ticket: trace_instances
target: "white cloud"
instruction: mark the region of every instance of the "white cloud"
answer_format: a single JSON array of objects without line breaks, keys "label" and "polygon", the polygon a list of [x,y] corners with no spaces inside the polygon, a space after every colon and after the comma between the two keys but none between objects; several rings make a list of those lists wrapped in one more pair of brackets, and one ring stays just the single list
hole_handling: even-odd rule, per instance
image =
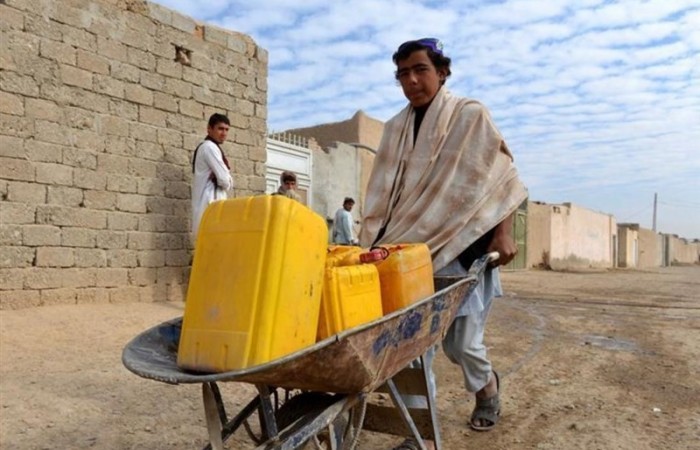
[{"label": "white cloud", "polygon": [[[406,104],[400,88],[395,84],[391,54],[402,41],[431,35],[444,40],[446,53],[453,58],[453,75],[447,83],[451,92],[479,99],[488,107],[514,153],[519,170],[535,199],[554,202],[569,201],[617,215],[620,221],[651,202],[654,192],[679,204],[695,199],[700,191],[700,19],[700,4],[695,0],[561,0],[550,2],[523,0],[446,0],[442,2],[422,0],[351,0],[290,2],[286,0],[259,0],[255,3],[229,0],[159,0],[163,4],[199,18],[250,35],[269,52],[268,111],[269,128],[277,130],[345,120],[360,109],[384,121]],[[661,222],[664,231],[700,238],[700,209],[667,207]],[[637,216],[644,226],[650,226],[649,220]]]}]

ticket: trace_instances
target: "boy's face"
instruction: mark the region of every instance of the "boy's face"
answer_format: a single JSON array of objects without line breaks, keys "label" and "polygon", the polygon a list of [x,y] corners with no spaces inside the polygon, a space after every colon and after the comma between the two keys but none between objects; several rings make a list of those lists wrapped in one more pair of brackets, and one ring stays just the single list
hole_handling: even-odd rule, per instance
[{"label": "boy's face", "polygon": [[446,77],[444,69],[437,70],[427,54],[427,50],[419,50],[412,53],[404,60],[398,61],[397,66],[397,77],[403,90],[404,94],[413,107],[419,107],[428,104],[435,96]]},{"label": "boy's face", "polygon": [[219,122],[213,126],[208,126],[207,130],[208,136],[218,144],[222,144],[226,141],[230,126],[223,122]]}]

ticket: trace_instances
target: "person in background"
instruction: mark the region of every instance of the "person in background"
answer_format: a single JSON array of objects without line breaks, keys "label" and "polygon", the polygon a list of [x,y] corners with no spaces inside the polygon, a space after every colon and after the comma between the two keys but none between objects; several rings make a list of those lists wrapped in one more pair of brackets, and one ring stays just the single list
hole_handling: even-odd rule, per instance
[{"label": "person in background", "polygon": [[335,215],[333,237],[333,241],[335,244],[348,245],[356,245],[358,242],[354,235],[352,226],[353,222],[351,211],[355,203],[354,198],[346,197],[341,208],[338,209]]},{"label": "person in background", "polygon": [[191,189],[192,213],[192,234],[196,243],[199,225],[205,209],[213,201],[226,199],[233,186],[233,182],[230,172],[230,165],[220,146],[226,141],[230,126],[229,118],[224,114],[215,113],[210,116],[207,128],[207,136],[195,149],[192,162],[193,179]]},{"label": "person in background", "polygon": [[[442,43],[433,37],[404,42],[393,55],[397,79],[409,104],[386,123],[368,185],[360,242],[363,246],[403,242],[425,242],[431,250],[434,272],[438,275],[465,275],[475,255],[496,251],[501,255],[493,266],[506,265],[516,254],[517,248],[512,237],[512,215],[527,196],[526,189],[519,179],[512,155],[486,108],[475,100],[452,95],[444,85],[450,74],[451,59],[444,55]],[[485,325],[493,298],[502,295],[498,269],[494,267],[484,273],[473,291],[468,293],[443,341],[443,348],[449,359],[462,369],[466,389],[476,395],[475,408],[466,423],[475,430],[490,430],[497,424],[501,411],[499,379],[488,358],[483,341]],[[397,449],[419,449],[415,441],[407,439]],[[435,351],[435,347],[426,353],[426,359],[431,360]],[[427,381],[435,387],[434,373]]]},{"label": "person in background", "polygon": [[277,191],[274,195],[282,195],[300,202],[301,198],[296,191],[297,183],[297,177],[295,173],[291,171],[283,171],[280,176],[280,186]]}]

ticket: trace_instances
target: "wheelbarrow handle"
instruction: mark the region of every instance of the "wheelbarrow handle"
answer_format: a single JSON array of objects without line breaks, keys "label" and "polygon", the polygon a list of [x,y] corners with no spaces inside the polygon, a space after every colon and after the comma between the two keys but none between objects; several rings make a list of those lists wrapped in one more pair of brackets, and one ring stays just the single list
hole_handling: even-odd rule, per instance
[{"label": "wheelbarrow handle", "polygon": [[472,275],[478,278],[482,275],[490,263],[499,259],[500,255],[497,251],[493,251],[495,252],[490,252],[482,256],[473,262],[468,272],[469,275]]}]

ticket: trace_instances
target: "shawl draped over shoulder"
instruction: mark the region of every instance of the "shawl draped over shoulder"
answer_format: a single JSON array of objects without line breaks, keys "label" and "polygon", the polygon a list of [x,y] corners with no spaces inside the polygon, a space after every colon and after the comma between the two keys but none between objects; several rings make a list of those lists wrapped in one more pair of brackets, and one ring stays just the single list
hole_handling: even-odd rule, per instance
[{"label": "shawl draped over shoulder", "polygon": [[[527,196],[527,192],[517,173],[511,153],[485,107],[477,101],[452,95],[442,86],[427,109],[414,144],[413,140],[415,111],[410,104],[386,123],[381,143],[376,155],[367,190],[360,241],[363,246],[386,243],[425,242],[431,250],[434,270],[438,271],[452,261],[471,244],[514,212]],[[382,227],[386,230],[379,241],[375,242]]]}]

